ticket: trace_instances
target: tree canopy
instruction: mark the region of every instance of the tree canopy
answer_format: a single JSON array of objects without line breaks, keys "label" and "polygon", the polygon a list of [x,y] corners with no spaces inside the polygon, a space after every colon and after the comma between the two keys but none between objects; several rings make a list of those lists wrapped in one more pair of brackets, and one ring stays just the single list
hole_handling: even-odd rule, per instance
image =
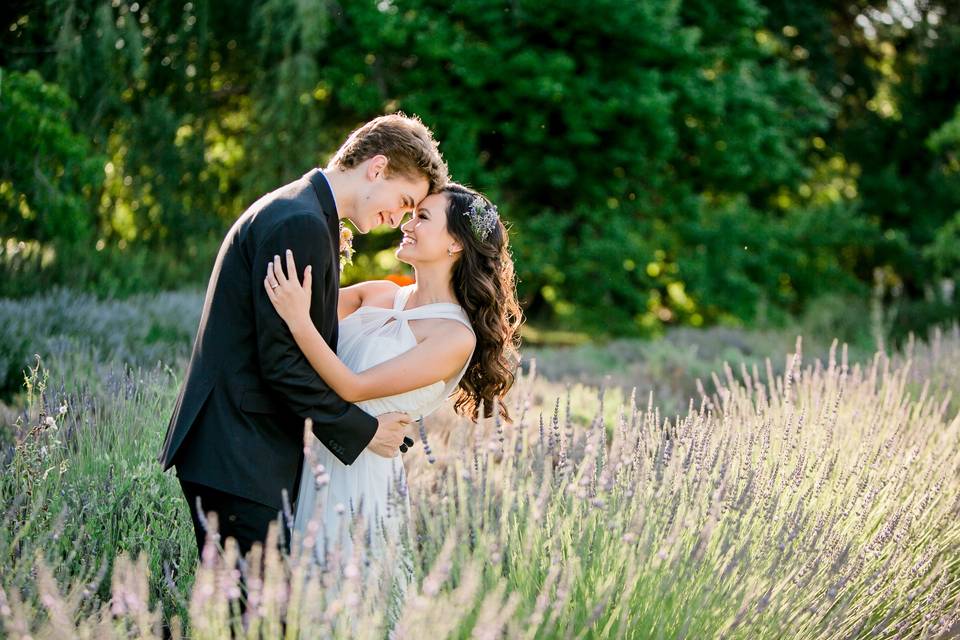
[{"label": "tree canopy", "polygon": [[[604,0],[588,3],[398,0],[319,4],[282,0],[244,3],[77,1],[17,3],[2,35],[0,237],[88,248],[78,254],[113,256],[82,276],[98,284],[125,264],[145,264],[140,280],[110,276],[115,287],[174,286],[185,277],[203,280],[223,230],[255,197],[325,162],[350,130],[375,115],[399,110],[419,115],[434,131],[456,179],[486,191],[512,226],[522,296],[528,315],[572,327],[614,333],[651,333],[668,324],[743,322],[801,312],[813,298],[839,290],[864,296],[878,276],[909,299],[937,301],[940,315],[957,310],[940,283],[956,278],[959,204],[960,27],[948,4],[859,2]],[[388,260],[365,259],[347,276],[360,277],[395,268]],[[358,249],[370,256],[389,245],[386,235],[359,238]],[[50,268],[51,278],[70,279],[63,265]]]}]

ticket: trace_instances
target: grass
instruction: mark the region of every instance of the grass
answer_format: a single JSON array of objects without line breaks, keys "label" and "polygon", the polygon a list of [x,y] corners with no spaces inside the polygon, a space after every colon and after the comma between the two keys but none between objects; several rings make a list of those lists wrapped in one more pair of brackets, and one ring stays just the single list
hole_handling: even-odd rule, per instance
[{"label": "grass", "polygon": [[[947,638],[960,633],[960,422],[955,403],[960,330],[953,328],[908,345],[902,353],[855,359],[838,346],[766,361],[762,350],[782,344],[783,336],[752,337],[745,333],[676,335],[657,346],[620,342],[608,349],[539,351],[509,397],[514,423],[466,423],[445,409],[428,420],[427,437],[437,462],[430,464],[421,445],[405,455],[414,522],[403,538],[416,574],[395,630],[400,637],[622,638]],[[363,559],[332,554],[319,566],[267,549],[262,575],[256,558],[248,562],[247,624],[237,616],[239,591],[229,541],[222,556],[211,541],[198,564],[189,522],[175,479],[154,463],[184,364],[178,355],[169,366],[131,366],[114,358],[123,343],[131,363],[140,357],[136,338],[76,336],[88,349],[62,352],[48,373],[36,366],[8,412],[15,422],[0,485],[5,512],[0,541],[0,624],[7,637],[155,637],[185,633],[197,638],[244,637],[383,637],[394,562],[385,564],[381,584],[367,578]],[[120,317],[131,319],[162,315],[159,299],[143,297]],[[741,363],[723,366],[736,340],[751,353]],[[658,382],[674,362],[680,384]],[[180,336],[154,347],[178,354]],[[362,523],[355,523],[358,553],[362,552]],[[669,412],[660,407],[661,392],[673,403]],[[606,367],[605,389],[592,386]],[[696,371],[703,383],[683,377]],[[308,552],[320,541],[304,540]]]},{"label": "grass", "polygon": [[[188,515],[174,477],[161,474],[156,459],[176,392],[176,380],[169,370],[160,367],[150,370],[117,367],[101,370],[99,377],[79,384],[74,390],[51,389],[44,370],[37,366],[28,376],[27,408],[19,418],[17,444],[7,451],[7,467],[0,490],[6,508],[4,533],[0,545],[5,562],[3,585],[29,583],[38,561],[48,565],[56,578],[108,577],[117,553],[148,554],[152,593],[161,598],[173,615],[178,599],[186,595],[196,554],[191,533],[180,524]],[[91,602],[110,599],[110,582],[101,580],[90,593]],[[172,593],[169,577],[185,576],[180,593]]]}]

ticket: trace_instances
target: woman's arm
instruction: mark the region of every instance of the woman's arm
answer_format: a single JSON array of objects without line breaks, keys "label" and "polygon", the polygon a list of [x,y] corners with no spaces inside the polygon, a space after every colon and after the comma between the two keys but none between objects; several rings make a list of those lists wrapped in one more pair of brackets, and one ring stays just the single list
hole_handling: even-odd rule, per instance
[{"label": "woman's arm", "polygon": [[[328,227],[315,213],[291,211],[282,203],[276,203],[277,220],[268,227],[251,227],[249,260],[252,267],[244,274],[252,299],[252,319],[238,319],[253,322],[257,363],[262,381],[286,406],[300,417],[300,425],[305,418],[312,418],[314,434],[345,464],[351,464],[377,434],[378,420],[343,400],[316,372],[295,341],[257,280],[256,270],[263,269],[276,254],[288,249],[297,250],[300,257],[323,265],[332,259],[330,243],[326,242]],[[320,284],[330,271],[320,273],[317,291],[325,289]]]},{"label": "woman's arm", "polygon": [[[358,374],[343,364],[316,329],[309,316],[310,294],[312,270],[309,265],[305,271],[303,287],[295,278],[285,278],[278,255],[269,266],[264,286],[271,301],[283,320],[287,323],[296,342],[314,369],[332,389],[345,400],[352,402],[393,395],[420,388],[455,375],[459,372],[472,352],[475,341],[473,334],[467,327],[455,321],[451,321],[450,331],[441,336],[428,337],[411,350]],[[287,254],[288,273],[297,273],[292,253]]]}]

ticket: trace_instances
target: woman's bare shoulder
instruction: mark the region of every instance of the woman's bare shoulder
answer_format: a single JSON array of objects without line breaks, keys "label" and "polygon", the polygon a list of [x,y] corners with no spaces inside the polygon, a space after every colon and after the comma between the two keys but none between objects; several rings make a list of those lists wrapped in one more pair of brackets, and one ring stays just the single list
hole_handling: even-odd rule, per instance
[{"label": "woman's bare shoulder", "polygon": [[388,280],[371,280],[361,282],[349,287],[360,295],[360,303],[364,306],[372,305],[388,307],[392,308],[393,301],[399,287],[395,282]]},{"label": "woman's bare shoulder", "polygon": [[476,341],[476,337],[472,329],[468,327],[462,322],[454,319],[442,318],[430,319],[433,324],[431,335],[441,339],[451,347],[466,352],[474,348]]}]

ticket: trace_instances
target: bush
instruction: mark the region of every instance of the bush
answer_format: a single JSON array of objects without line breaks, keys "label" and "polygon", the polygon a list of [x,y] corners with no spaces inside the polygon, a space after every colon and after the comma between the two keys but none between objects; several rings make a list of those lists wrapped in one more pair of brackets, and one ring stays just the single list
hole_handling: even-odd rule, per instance
[{"label": "bush", "polygon": [[0,68],[0,242],[11,238],[21,241],[33,240],[60,245],[83,245],[89,250],[93,233],[97,227],[97,218],[92,212],[104,178],[103,169],[106,159],[93,151],[90,141],[70,127],[76,106],[70,98],[58,85],[44,82],[37,70],[21,73]]}]

